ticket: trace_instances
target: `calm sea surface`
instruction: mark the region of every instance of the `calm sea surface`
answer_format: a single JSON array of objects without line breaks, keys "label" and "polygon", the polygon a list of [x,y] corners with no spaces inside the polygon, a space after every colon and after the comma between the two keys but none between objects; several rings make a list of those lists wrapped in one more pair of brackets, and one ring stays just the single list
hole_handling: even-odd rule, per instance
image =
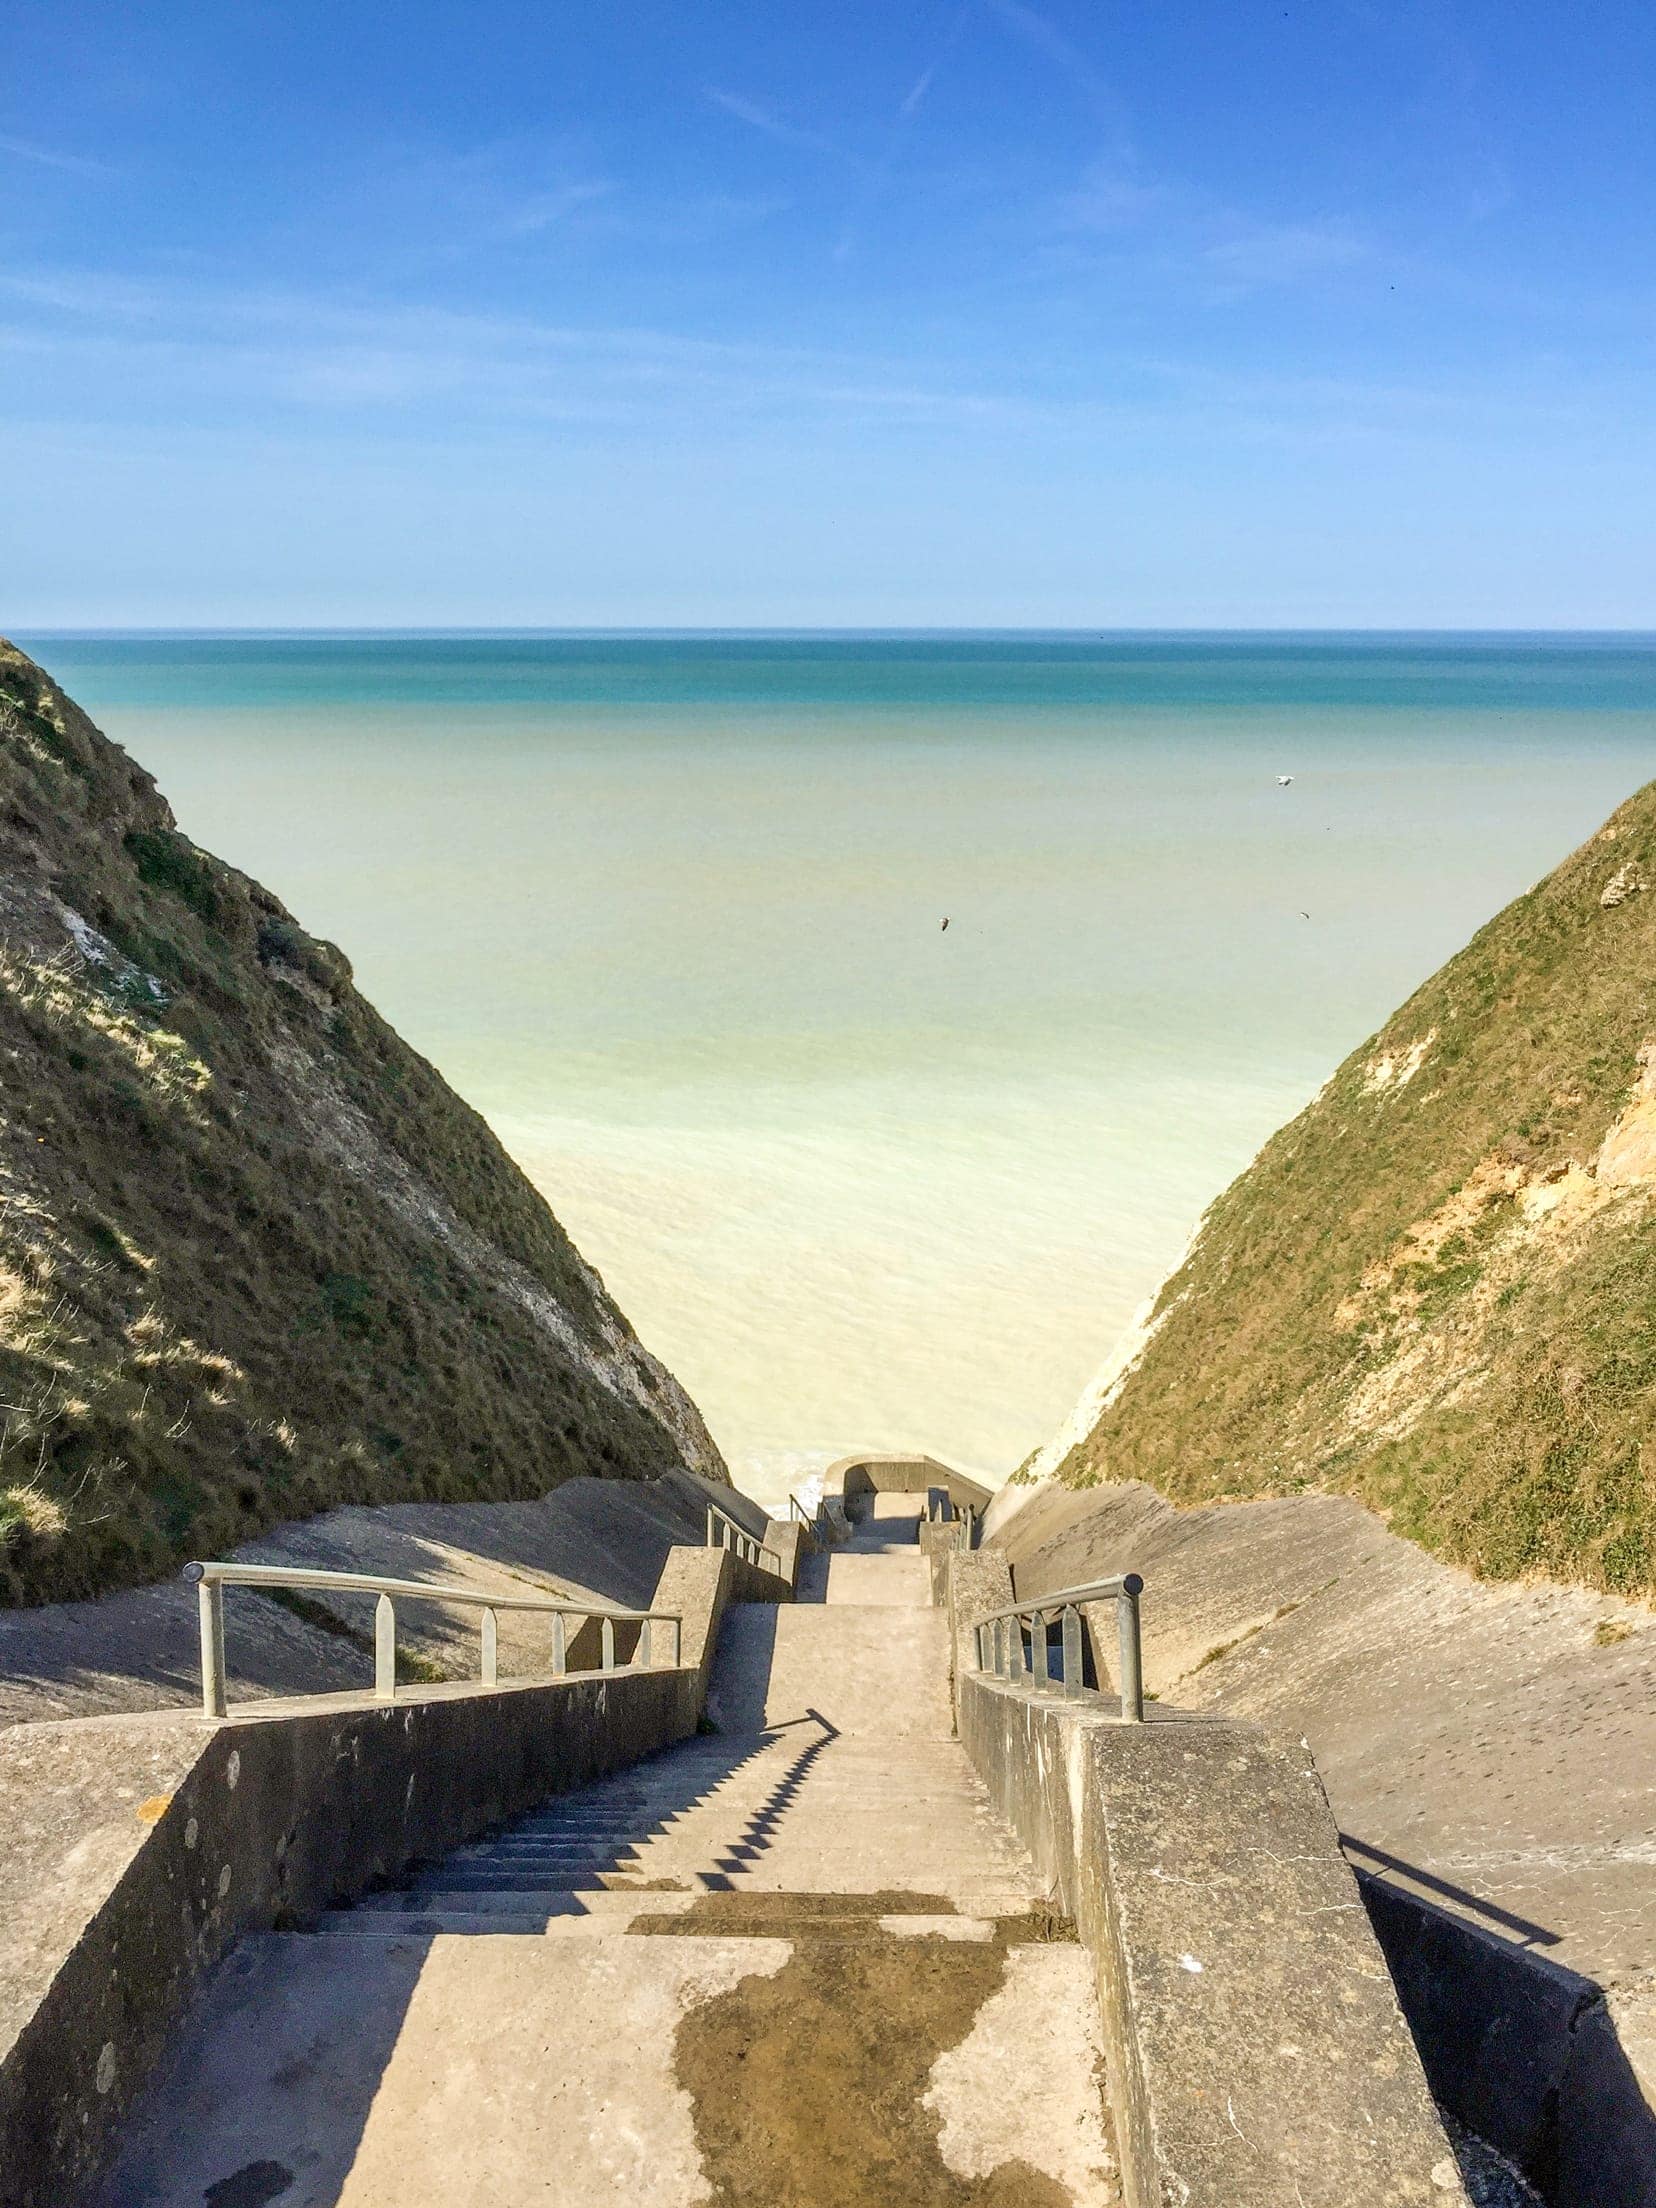
[{"label": "calm sea surface", "polygon": [[1421,978],[1656,770],[1656,639],[1106,636],[430,636],[23,638],[102,725],[156,773],[190,834],[274,887],[312,929],[341,941],[378,1006],[486,1114],[601,1270],[636,1325],[696,1393],[739,1477],[773,1498],[841,1448],[912,1444],[1003,1474],[1055,1428],[1213,1195]]}]

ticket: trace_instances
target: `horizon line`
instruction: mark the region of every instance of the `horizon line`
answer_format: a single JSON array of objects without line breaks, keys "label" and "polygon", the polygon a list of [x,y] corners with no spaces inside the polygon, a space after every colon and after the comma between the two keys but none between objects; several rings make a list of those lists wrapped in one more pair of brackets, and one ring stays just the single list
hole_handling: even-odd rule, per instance
[{"label": "horizon line", "polygon": [[640,640],[1029,638],[1072,641],[1162,638],[1605,639],[1656,642],[1656,629],[1626,626],[1440,625],[1139,624],[1119,626],[1035,624],[887,625],[825,624],[309,624],[156,624],[52,622],[20,624],[11,634],[53,639],[120,638],[154,640],[267,639],[623,639]]}]

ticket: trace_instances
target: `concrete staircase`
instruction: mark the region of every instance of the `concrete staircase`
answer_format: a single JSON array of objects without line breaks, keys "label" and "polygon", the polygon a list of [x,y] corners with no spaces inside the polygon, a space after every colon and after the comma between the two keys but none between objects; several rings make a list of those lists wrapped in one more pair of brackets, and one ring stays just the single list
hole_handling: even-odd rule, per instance
[{"label": "concrete staircase", "polygon": [[727,1611],[709,1706],[720,1728],[543,1808],[308,1932],[245,1941],[213,1985],[111,2184],[103,2208],[385,2208],[729,2202],[744,2208],[983,2203],[985,2208],[1089,2208],[1118,2199],[1086,1956],[1051,1918],[1023,1850],[996,1818],[951,1731],[945,1619],[931,1608],[913,1497],[886,1496],[846,1546],[811,1562],[798,1604]]}]

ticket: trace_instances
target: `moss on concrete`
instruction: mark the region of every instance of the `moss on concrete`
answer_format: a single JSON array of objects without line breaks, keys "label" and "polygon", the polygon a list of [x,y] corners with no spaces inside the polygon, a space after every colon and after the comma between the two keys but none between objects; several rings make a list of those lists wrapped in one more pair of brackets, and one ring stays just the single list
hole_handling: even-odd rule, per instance
[{"label": "moss on concrete", "polygon": [[658,1921],[683,1935],[754,1930],[768,1908],[770,1932],[793,1910],[791,1957],[775,1975],[752,1976],[683,2016],[675,2042],[675,2077],[690,2096],[703,2168],[722,2208],[1073,2208],[1069,2189],[1022,2161],[1002,2162],[981,2179],[964,2179],[949,2168],[940,2150],[938,2118],[925,2101],[938,2056],[959,2046],[1005,1978],[1007,1943],[904,1938],[872,1928],[853,1942],[831,1934],[853,1912],[916,1913],[915,1904],[949,1914],[951,1903],[914,1895],[780,1896],[708,1895],[688,1914]]}]

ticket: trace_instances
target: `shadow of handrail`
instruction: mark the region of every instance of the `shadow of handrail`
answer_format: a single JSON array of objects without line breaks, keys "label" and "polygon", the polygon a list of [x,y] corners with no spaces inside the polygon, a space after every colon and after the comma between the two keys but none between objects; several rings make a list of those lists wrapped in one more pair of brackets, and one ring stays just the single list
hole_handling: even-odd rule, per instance
[{"label": "shadow of handrail", "polygon": [[1551,1947],[1560,1944],[1561,1936],[1485,1898],[1363,1840],[1342,1832],[1338,1836],[1343,1852],[1364,1858],[1354,1868],[1365,1869],[1376,1864],[1452,1902],[1479,1919],[1517,1937],[1512,1944],[1527,1947]]}]

